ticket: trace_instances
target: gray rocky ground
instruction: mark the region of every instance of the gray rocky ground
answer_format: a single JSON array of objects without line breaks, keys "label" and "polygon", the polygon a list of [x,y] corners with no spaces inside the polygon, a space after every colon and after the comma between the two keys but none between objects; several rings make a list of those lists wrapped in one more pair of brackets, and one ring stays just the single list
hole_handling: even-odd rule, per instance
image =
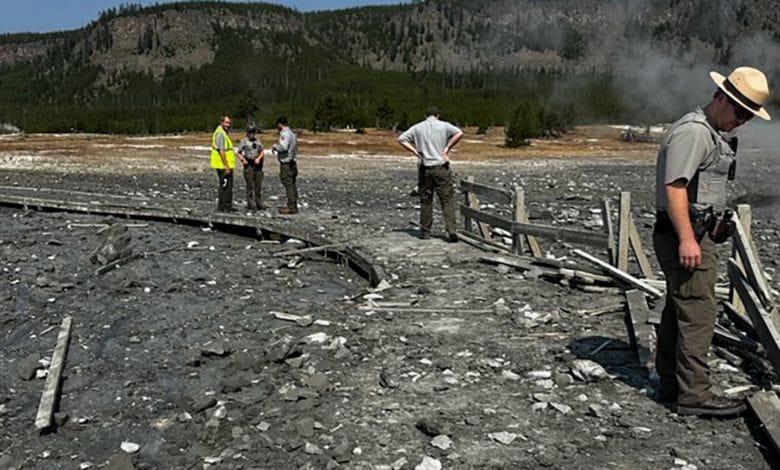
[{"label": "gray rocky ground", "polygon": [[[259,220],[321,234],[332,241],[352,243],[384,270],[390,288],[372,292],[364,279],[348,269],[313,254],[293,263],[272,254],[296,245],[268,243],[207,228],[0,207],[0,468],[212,469],[295,468],[397,469],[404,468],[750,469],[773,468],[779,461],[753,418],[709,420],[678,416],[652,399],[654,383],[633,360],[621,312],[589,317],[580,312],[621,300],[619,290],[589,293],[477,261],[483,253],[467,244],[416,239],[417,199],[408,195],[414,185],[414,168],[408,160],[362,158],[302,161],[300,185],[305,207],[294,219],[259,213]],[[652,217],[653,160],[588,159],[457,164],[458,175],[499,186],[523,185],[533,221],[583,229],[603,196],[615,200],[620,190],[633,191],[633,213],[648,251]],[[124,196],[126,204],[147,197],[150,204],[176,208],[212,205],[215,186],[211,172],[115,174],[0,171],[0,185],[86,191]],[[768,272],[774,273],[778,244],[774,153],[746,152],[734,198],[754,204],[754,234]],[[43,385],[41,359],[50,358],[60,320],[72,314],[74,323],[56,431],[39,436],[32,425]],[[96,224],[116,222],[144,225],[129,228],[135,250],[149,253],[172,248],[99,276],[88,258],[101,241]],[[749,362],[741,370],[712,355],[713,382],[722,389],[748,384],[767,389],[777,378]],[[580,358],[602,365],[608,376],[582,380],[572,372]],[[429,313],[379,311],[370,302],[432,309]],[[543,248],[556,257],[570,256],[572,246],[543,240]],[[276,318],[274,311],[311,317],[298,323]],[[269,172],[267,194],[281,194],[278,182]],[[140,446],[133,454],[122,450],[123,442]],[[613,340],[594,356],[590,353],[608,339]]]}]

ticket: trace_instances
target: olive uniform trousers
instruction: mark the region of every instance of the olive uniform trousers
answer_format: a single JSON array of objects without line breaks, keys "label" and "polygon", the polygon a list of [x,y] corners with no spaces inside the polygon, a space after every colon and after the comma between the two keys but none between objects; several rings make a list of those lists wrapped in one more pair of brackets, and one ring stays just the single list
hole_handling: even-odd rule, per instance
[{"label": "olive uniform trousers", "polygon": [[286,207],[291,210],[297,210],[298,208],[297,202],[298,196],[296,181],[298,173],[297,165],[296,161],[285,163],[280,163],[280,179],[286,191],[287,205]]},{"label": "olive uniform trousers", "polygon": [[667,292],[661,323],[657,331],[658,341],[656,355],[656,369],[660,378],[660,398],[672,399],[676,398],[679,405],[693,405],[704,402],[713,396],[710,386],[707,357],[713,336],[716,317],[715,286],[717,278],[718,255],[715,243],[706,235],[700,243],[702,254],[702,263],[693,271],[681,267],[679,263],[679,241],[676,233],[672,227],[661,227],[657,223],[653,236],[654,248],[660,265],[665,275]]},{"label": "olive uniform trousers", "polygon": [[248,208],[253,210],[263,207],[262,200],[262,185],[264,177],[262,166],[258,167],[250,165],[244,167],[244,178],[246,183],[247,203]]}]

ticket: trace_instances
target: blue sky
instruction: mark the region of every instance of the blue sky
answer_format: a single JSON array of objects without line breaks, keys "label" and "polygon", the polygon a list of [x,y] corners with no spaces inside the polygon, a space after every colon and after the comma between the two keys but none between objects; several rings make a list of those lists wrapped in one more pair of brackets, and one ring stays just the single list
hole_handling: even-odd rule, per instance
[{"label": "blue sky", "polygon": [[[2,15],[0,15],[0,33],[33,32],[43,32],[75,29],[85,25],[98,17],[101,11],[126,3],[136,3],[146,5],[167,2],[160,0],[3,0],[2,5]],[[408,0],[266,0],[267,3],[274,3],[281,4],[304,11],[335,9],[369,5],[408,3]]]}]

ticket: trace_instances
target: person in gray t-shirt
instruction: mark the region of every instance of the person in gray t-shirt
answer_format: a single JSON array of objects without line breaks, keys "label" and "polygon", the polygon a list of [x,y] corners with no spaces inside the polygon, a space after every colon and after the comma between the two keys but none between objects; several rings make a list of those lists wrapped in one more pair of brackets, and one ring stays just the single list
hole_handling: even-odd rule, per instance
[{"label": "person in gray t-shirt", "polygon": [[461,140],[463,133],[459,128],[445,121],[439,119],[441,112],[437,107],[428,108],[427,119],[413,126],[400,135],[398,140],[402,147],[412,152],[418,159],[418,187],[421,200],[420,217],[421,239],[429,239],[433,221],[433,207],[434,191],[438,196],[442,209],[448,235],[447,240],[451,242],[457,242],[455,214],[454,187],[449,154],[453,147]]},{"label": "person in gray t-shirt", "polygon": [[249,210],[266,209],[262,202],[263,162],[265,152],[261,141],[256,138],[256,128],[251,125],[247,127],[247,137],[241,141],[237,150],[237,154],[244,168],[244,177],[246,182],[247,202],[247,206]]}]

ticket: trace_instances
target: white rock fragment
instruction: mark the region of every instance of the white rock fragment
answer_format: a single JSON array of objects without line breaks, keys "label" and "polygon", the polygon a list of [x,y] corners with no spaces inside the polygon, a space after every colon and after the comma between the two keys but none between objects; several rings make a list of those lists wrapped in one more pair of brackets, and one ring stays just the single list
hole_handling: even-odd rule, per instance
[{"label": "white rock fragment", "polygon": [[586,382],[590,382],[597,381],[608,376],[608,374],[604,368],[599,364],[593,361],[585,359],[577,359],[572,362],[571,369],[573,375],[580,380]]},{"label": "white rock fragment", "polygon": [[257,425],[257,429],[261,431],[261,432],[265,432],[269,430],[271,426],[268,422],[264,421],[262,421]]},{"label": "white rock fragment", "polygon": [[306,337],[306,342],[310,344],[324,344],[330,339],[329,335],[323,332],[319,332],[310,335]]},{"label": "white rock fragment", "polygon": [[565,404],[550,402],[550,406],[556,410],[563,414],[568,414],[572,411],[571,407]]},{"label": "white rock fragment", "polygon": [[506,379],[504,380],[509,380],[516,381],[521,379],[521,377],[517,374],[509,370],[503,370],[501,374],[502,378]]},{"label": "white rock fragment", "polygon": [[120,446],[121,449],[125,452],[129,454],[132,454],[137,452],[141,449],[139,444],[128,441],[123,441]]},{"label": "white rock fragment", "polygon": [[431,440],[431,445],[438,448],[442,450],[446,450],[450,448],[453,444],[450,438],[446,435],[438,435]]},{"label": "white rock fragment", "polygon": [[547,370],[538,370],[536,371],[530,371],[526,373],[526,377],[533,379],[548,379],[552,377],[552,372]]},{"label": "white rock fragment", "polygon": [[427,456],[425,456],[420,464],[415,466],[415,470],[441,470],[442,466],[441,462],[437,459],[432,458]]},{"label": "white rock fragment", "polygon": [[391,466],[393,470],[400,470],[407,464],[407,460],[405,457],[401,457],[392,463]]},{"label": "white rock fragment", "polygon": [[549,404],[549,402],[543,401],[544,402],[540,402],[534,403],[530,408],[534,411],[542,411],[546,410]]},{"label": "white rock fragment", "polygon": [[488,437],[495,441],[505,445],[509,445],[517,439],[517,434],[504,431],[493,433],[489,433]]}]

